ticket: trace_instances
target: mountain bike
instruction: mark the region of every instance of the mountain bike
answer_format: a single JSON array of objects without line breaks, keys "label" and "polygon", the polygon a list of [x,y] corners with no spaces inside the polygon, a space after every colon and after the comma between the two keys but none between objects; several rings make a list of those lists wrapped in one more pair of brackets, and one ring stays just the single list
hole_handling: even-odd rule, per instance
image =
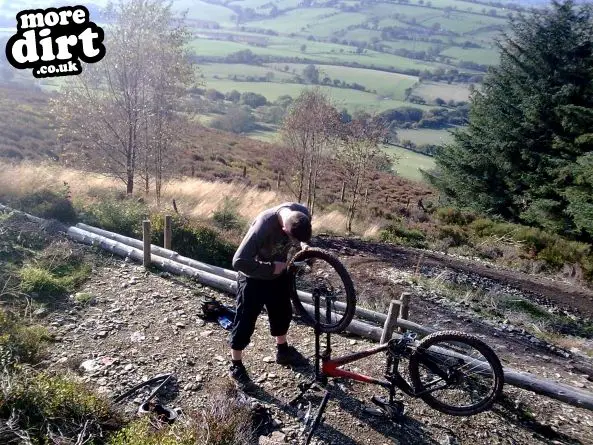
[{"label": "mountain bike", "polygon": [[[292,400],[292,405],[311,387],[316,384],[326,385],[329,378],[346,379],[380,386],[388,390],[388,398],[375,397],[371,399],[391,420],[401,421],[404,411],[403,401],[394,399],[398,389],[410,397],[419,398],[438,411],[455,416],[471,416],[490,409],[503,392],[504,374],[500,361],[493,350],[478,337],[459,331],[439,331],[417,341],[417,334],[408,332],[381,345],[341,357],[332,358],[330,334],[340,332],[348,326],[355,314],[356,300],[352,280],[342,263],[334,256],[319,249],[308,249],[297,253],[287,266],[293,278],[293,305],[305,321],[315,327],[315,379],[301,388],[301,394]],[[383,379],[346,370],[341,366],[381,353],[385,353],[385,366]],[[314,412],[311,405],[305,418],[304,433],[307,445],[321,421],[331,393],[327,389],[318,409]],[[402,359],[408,361],[406,379],[400,372]],[[326,335],[326,349],[321,353],[320,338],[322,334]]]}]

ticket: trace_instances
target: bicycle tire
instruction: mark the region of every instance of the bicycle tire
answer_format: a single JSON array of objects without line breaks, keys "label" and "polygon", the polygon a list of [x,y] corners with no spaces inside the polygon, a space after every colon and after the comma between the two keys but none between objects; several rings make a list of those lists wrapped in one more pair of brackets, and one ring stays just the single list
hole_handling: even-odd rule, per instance
[{"label": "bicycle tire", "polygon": [[[444,343],[454,343],[458,345],[466,345],[478,351],[485,360],[473,360],[474,368],[478,365],[488,365],[492,373],[492,380],[488,388],[487,394],[479,400],[469,405],[459,406],[446,403],[438,399],[433,392],[427,392],[418,396],[434,409],[447,414],[457,416],[471,416],[489,409],[496,401],[502,393],[504,382],[504,373],[501,363],[494,351],[485,343],[475,336],[459,331],[440,331],[423,338],[411,355],[409,363],[409,375],[414,388],[418,394],[428,389],[422,380],[420,367],[429,360],[434,362],[436,356],[445,357],[451,360],[456,360],[457,366],[461,359],[444,354],[439,350],[427,351],[432,347],[452,350]],[[475,379],[474,375],[480,375],[485,377],[486,371],[469,376],[463,372],[464,376],[458,385],[450,387],[459,389],[463,384]]]},{"label": "bicycle tire", "polygon": [[[321,249],[315,248],[308,248],[308,249],[300,251],[288,262],[287,269],[291,278],[291,299],[295,310],[305,323],[314,326],[315,322],[314,315],[307,311],[304,306],[297,293],[297,277],[298,269],[294,264],[298,262],[310,260],[320,260],[325,262],[336,272],[343,287],[344,295],[343,307],[340,310],[341,317],[336,317],[336,321],[326,322],[323,316],[320,325],[320,331],[324,333],[338,333],[343,331],[350,323],[354,315],[356,306],[356,297],[354,285],[349,274],[344,266],[337,257],[330,253]],[[322,314],[324,311],[323,304],[321,308]]]}]

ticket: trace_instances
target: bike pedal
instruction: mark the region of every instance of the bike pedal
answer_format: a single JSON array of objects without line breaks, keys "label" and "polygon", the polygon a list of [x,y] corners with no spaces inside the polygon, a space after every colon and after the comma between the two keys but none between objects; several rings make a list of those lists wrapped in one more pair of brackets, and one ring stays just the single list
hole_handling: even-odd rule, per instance
[{"label": "bike pedal", "polygon": [[382,397],[374,396],[371,399],[372,402],[377,405],[384,414],[392,420],[399,421],[403,419],[405,408],[403,402],[396,400],[390,403]]}]

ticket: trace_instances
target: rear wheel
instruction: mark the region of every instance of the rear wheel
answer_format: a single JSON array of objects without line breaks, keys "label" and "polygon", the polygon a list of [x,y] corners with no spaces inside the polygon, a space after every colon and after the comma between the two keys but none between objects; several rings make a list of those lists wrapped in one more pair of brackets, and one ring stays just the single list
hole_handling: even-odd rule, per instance
[{"label": "rear wheel", "polygon": [[477,337],[459,331],[443,331],[429,335],[422,340],[410,357],[409,368],[410,378],[418,396],[433,408],[450,415],[465,416],[473,415],[489,409],[502,393],[504,378],[503,368],[494,351]]},{"label": "rear wheel", "polygon": [[292,283],[291,297],[295,310],[307,324],[314,325],[315,319],[313,301],[313,295],[317,294],[319,298],[320,314],[320,331],[327,333],[335,333],[343,331],[349,324],[354,316],[356,304],[356,297],[353,283],[346,269],[337,257],[323,250],[315,248],[310,248],[299,252],[291,259],[288,265],[288,271],[291,275]]}]

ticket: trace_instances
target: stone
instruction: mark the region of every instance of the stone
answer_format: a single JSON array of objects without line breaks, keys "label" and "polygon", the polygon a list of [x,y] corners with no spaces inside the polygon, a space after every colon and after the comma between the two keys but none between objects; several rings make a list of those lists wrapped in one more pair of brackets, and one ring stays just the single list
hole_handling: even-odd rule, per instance
[{"label": "stone", "polygon": [[97,337],[100,338],[106,338],[108,334],[108,332],[104,330],[103,331],[99,331],[97,334]]}]

